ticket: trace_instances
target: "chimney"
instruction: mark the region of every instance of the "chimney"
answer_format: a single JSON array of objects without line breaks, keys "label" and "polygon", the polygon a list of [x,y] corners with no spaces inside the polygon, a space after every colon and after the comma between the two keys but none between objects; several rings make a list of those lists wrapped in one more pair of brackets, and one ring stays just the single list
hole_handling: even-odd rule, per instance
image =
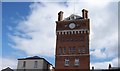
[{"label": "chimney", "polygon": [[111,69],[111,64],[109,64],[109,69]]},{"label": "chimney", "polygon": [[88,11],[84,9],[83,8],[82,13],[83,19],[87,19],[88,17]]},{"label": "chimney", "polygon": [[94,71],[94,66],[92,66],[92,71]]},{"label": "chimney", "polygon": [[58,14],[58,21],[62,21],[63,19],[63,12],[61,10]]}]

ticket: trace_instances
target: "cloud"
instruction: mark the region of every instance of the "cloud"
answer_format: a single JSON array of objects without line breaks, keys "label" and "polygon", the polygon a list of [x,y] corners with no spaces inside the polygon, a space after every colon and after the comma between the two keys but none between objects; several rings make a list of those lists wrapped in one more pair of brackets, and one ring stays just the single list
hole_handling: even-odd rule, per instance
[{"label": "cloud", "polygon": [[114,60],[104,62],[100,62],[90,63],[90,66],[91,70],[93,66],[95,69],[108,69],[110,63],[112,67],[118,67],[118,58],[117,57],[113,59]]},{"label": "cloud", "polygon": [[3,65],[0,66],[0,70],[3,69],[7,68],[8,67],[13,68],[11,69],[16,69],[17,67],[16,68],[17,64],[17,60],[13,58],[0,58],[1,64]]},{"label": "cloud", "polygon": [[[66,2],[64,1],[74,2],[74,0],[9,0],[11,1],[7,0],[3,0],[2,2]],[[98,2],[118,2],[120,0],[102,0],[98,1],[94,0],[77,0],[80,2],[92,2],[96,3],[96,1],[98,5]]]},{"label": "cloud", "polygon": [[[64,18],[67,17],[73,13],[74,13],[74,4],[73,2],[69,2],[69,0],[65,3],[47,2],[34,3],[29,6],[31,10],[29,15],[24,18],[27,18],[23,20],[18,23],[17,27],[15,27],[14,34],[15,35],[10,34],[9,36],[13,43],[10,43],[10,46],[16,49],[17,49],[21,50],[25,52],[29,55],[37,55],[46,56],[50,56],[54,57],[55,53],[56,40],[55,35],[55,27],[56,25],[55,21],[57,21],[57,13],[62,10],[63,12],[64,10]],[[80,15],[83,8],[88,9],[89,13],[91,31],[90,34],[90,49],[94,49],[94,51],[91,51],[91,55],[92,55],[95,57],[103,59],[113,57],[113,58],[117,57],[117,50],[118,48],[117,44],[118,40],[118,30],[117,25],[118,27],[117,20],[117,9],[111,10],[111,6],[117,7],[117,3],[112,3],[106,2],[103,4],[103,2],[95,4],[87,2],[76,2],[75,5],[75,14],[76,14]],[[95,66],[96,64],[96,68],[103,68],[99,65],[102,65],[102,63],[94,63]],[[104,62],[106,66],[108,63],[108,62]],[[104,51],[101,50],[104,49]],[[101,5],[102,3],[102,6]]]},{"label": "cloud", "polygon": [[[96,50],[90,52],[90,54],[94,56],[99,58],[103,58],[116,57],[118,56],[118,49],[117,51],[118,47],[118,34],[115,32],[114,34],[110,34],[112,35],[108,37],[103,37],[103,39],[96,40],[96,42],[94,41],[91,43],[95,44],[94,43],[96,44],[92,46],[94,47],[90,47]],[[104,51],[101,50],[104,49]],[[95,38],[94,37],[94,39],[95,39]]]},{"label": "cloud", "polygon": [[91,70],[93,66],[95,69],[108,69],[108,65],[112,63],[110,62],[98,62],[96,63],[91,63],[90,65],[91,67],[90,66]]},{"label": "cloud", "polygon": [[91,51],[90,54],[98,58],[106,58],[106,54],[103,52],[101,51],[103,50],[96,49],[95,51]]},{"label": "cloud", "polygon": [[[55,17],[54,19],[55,15],[55,14],[51,12],[48,11],[51,10],[47,8],[52,8],[53,6],[52,4],[48,6],[43,4],[42,5],[37,3],[38,4],[34,4],[30,6],[30,7],[32,11],[32,12],[27,18],[27,20],[21,21],[16,28],[16,32],[14,34],[16,35],[9,35],[9,36],[13,41],[14,43],[15,41],[15,45],[10,45],[13,46],[13,47],[24,51],[29,55],[36,55],[38,54],[48,56],[54,56],[55,44]],[[22,37],[27,37],[26,36],[31,38],[32,39],[28,39]],[[53,12],[55,11],[57,10],[53,10]],[[21,33],[19,32],[23,32],[23,34]]]},{"label": "cloud", "polygon": [[[117,20],[118,22],[117,18],[117,9],[114,10],[113,8],[114,11],[116,14],[114,14],[109,10],[110,8],[108,7],[112,5],[110,4],[109,4],[103,8],[100,8],[99,10],[99,8],[92,11],[93,12],[95,13],[89,16],[91,16],[91,27],[90,42],[90,49],[95,49],[95,51],[91,51],[95,57],[100,57],[104,58],[102,57],[106,58],[111,57],[115,57],[113,56],[117,57],[118,51],[117,52],[118,46],[118,27],[117,27],[118,25]],[[117,3],[115,4],[116,3],[112,3],[114,7],[117,7]],[[103,52],[101,52],[101,49],[105,49],[105,51]],[[102,55],[97,55],[98,53]]]}]

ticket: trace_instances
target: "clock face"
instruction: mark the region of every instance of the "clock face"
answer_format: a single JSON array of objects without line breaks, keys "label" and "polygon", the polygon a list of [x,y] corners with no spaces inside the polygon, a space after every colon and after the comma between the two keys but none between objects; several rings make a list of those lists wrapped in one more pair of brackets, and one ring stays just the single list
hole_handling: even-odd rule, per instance
[{"label": "clock face", "polygon": [[69,28],[73,29],[73,27],[74,29],[76,25],[75,24],[75,23],[70,23],[69,26]]}]

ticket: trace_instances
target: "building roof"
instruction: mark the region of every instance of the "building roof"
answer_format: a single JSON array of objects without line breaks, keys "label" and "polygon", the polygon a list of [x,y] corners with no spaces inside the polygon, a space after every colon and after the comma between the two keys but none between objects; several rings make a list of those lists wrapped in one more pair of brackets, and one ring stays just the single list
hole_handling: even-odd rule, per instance
[{"label": "building roof", "polygon": [[17,60],[24,60],[35,59],[45,59],[38,56],[33,56],[33,57],[21,58]]},{"label": "building roof", "polygon": [[82,19],[84,18],[78,15],[72,14],[70,16],[64,19],[65,20],[77,20]]},{"label": "building roof", "polygon": [[109,69],[120,69],[120,67],[112,67]]},{"label": "building roof", "polygon": [[40,59],[41,61],[41,59],[45,61],[49,64],[51,65],[53,64],[51,64],[45,59],[38,56],[33,56],[33,57],[21,58],[17,59],[20,60],[31,60]]},{"label": "building roof", "polygon": [[15,71],[13,70],[9,67],[6,68],[0,71]]}]

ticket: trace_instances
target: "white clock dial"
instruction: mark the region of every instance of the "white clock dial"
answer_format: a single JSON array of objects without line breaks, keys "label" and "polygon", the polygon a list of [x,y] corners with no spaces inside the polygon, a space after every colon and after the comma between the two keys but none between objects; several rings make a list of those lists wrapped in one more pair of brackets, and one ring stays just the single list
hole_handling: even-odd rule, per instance
[{"label": "white clock dial", "polygon": [[73,29],[74,27],[75,29],[75,24],[74,23],[70,23],[69,26],[69,28]]}]

